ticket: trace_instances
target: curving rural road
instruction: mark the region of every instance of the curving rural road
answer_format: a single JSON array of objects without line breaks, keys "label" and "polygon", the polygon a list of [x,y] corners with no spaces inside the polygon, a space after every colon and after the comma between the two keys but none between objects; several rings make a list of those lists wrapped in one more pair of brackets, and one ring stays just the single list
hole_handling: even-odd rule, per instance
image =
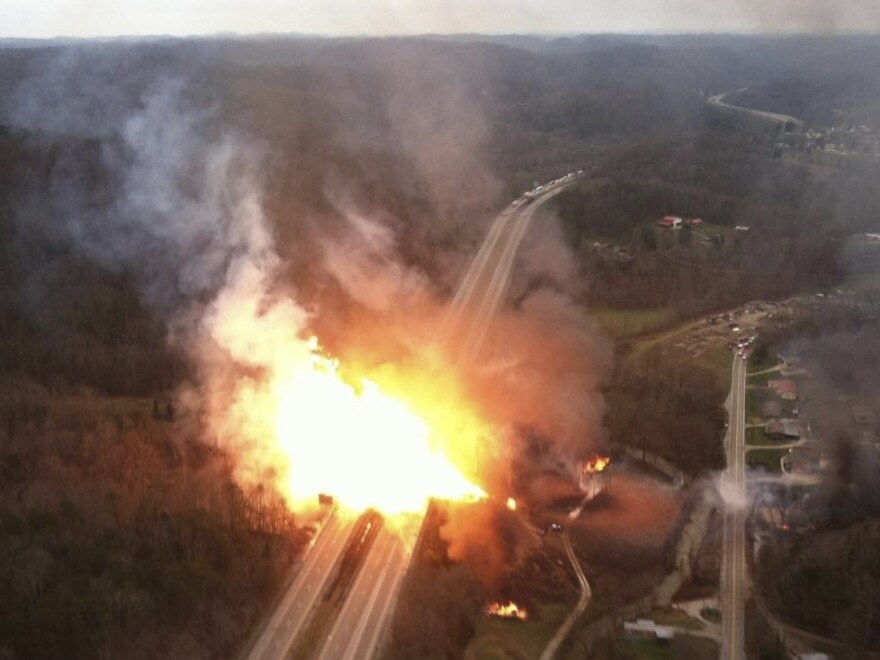
[{"label": "curving rural road", "polygon": [[734,105],[725,102],[725,96],[746,90],[748,88],[742,88],[731,92],[727,92],[710,97],[707,101],[709,105],[735,112],[749,114],[756,117],[784,125],[789,123],[799,127],[805,126],[805,121],[791,116]]},{"label": "curving rural road", "polygon": [[567,555],[576,574],[581,590],[578,602],[545,648],[541,655],[539,660],[552,660],[578,620],[588,606],[591,596],[591,588],[571,545],[567,529],[563,537],[564,547]]},{"label": "curving rural road", "polygon": [[745,610],[744,605],[747,588],[745,524],[746,508],[745,415],[746,360],[735,354],[732,369],[731,390],[727,402],[729,422],[726,444],[728,466],[723,479],[724,500],[728,503],[724,516],[722,569],[721,578],[722,644],[721,660],[745,660],[744,642],[745,634]]}]

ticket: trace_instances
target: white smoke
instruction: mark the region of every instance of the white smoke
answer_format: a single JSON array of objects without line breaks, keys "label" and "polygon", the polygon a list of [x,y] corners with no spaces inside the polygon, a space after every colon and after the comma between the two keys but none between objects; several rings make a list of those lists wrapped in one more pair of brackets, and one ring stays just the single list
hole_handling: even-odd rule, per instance
[{"label": "white smoke", "polygon": [[400,306],[429,287],[428,279],[419,270],[402,264],[398,250],[397,238],[388,222],[383,223],[375,214],[370,218],[350,203],[339,209],[345,220],[344,230],[339,234],[320,239],[324,267],[355,301],[374,311],[387,312],[395,306]]},{"label": "white smoke", "polygon": [[[281,259],[262,205],[262,149],[227,127],[220,127],[211,106],[193,100],[194,94],[184,79],[159,75],[134,103],[119,103],[119,95],[102,96],[110,85],[105,80],[81,88],[83,70],[71,64],[72,55],[63,52],[57,65],[49,63],[45,74],[29,78],[17,89],[18,116],[28,120],[13,127],[36,132],[46,125],[53,133],[82,136],[87,120],[80,111],[93,109],[103,125],[99,162],[83,162],[81,152],[73,149],[49,190],[54,210],[42,228],[92,260],[112,269],[133,274],[149,307],[168,322],[169,340],[186,351],[196,367],[197,381],[185,387],[179,399],[192,405],[205,430],[239,457],[239,475],[254,482],[276,467],[277,451],[267,445],[271,436],[241,422],[263,386],[247,369],[292,370],[310,359],[311,351],[304,337],[309,315],[294,302],[291,289],[280,284]],[[96,167],[107,180],[109,202],[91,205],[81,189],[81,172]],[[83,99],[72,108],[64,102],[66,98]],[[22,216],[18,221],[25,232],[30,217]],[[261,451],[236,451],[262,443]]]}]

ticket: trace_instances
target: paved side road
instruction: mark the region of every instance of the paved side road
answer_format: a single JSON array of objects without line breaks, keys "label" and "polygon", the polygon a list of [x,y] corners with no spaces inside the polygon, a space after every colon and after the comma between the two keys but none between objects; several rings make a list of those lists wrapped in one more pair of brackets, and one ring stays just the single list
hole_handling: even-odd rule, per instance
[{"label": "paved side road", "polygon": [[575,572],[581,588],[581,592],[578,602],[548,644],[541,655],[539,660],[552,660],[578,620],[585,610],[591,600],[591,588],[572,547],[568,531],[565,531],[563,538],[565,550]]},{"label": "paved side road", "polygon": [[727,403],[729,416],[729,423],[726,444],[728,466],[723,479],[724,498],[727,503],[724,518],[722,572],[721,578],[722,642],[721,660],[744,660],[745,616],[744,605],[747,588],[745,527],[746,505],[745,420],[745,402],[746,360],[735,355],[732,369],[731,390]]}]

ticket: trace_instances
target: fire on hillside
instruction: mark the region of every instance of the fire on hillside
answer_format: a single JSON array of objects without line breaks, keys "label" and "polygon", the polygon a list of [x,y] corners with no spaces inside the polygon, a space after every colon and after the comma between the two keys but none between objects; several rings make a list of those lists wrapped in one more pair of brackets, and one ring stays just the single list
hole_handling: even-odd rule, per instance
[{"label": "fire on hillside", "polygon": [[453,397],[401,395],[400,388],[386,381],[344,372],[338,360],[327,356],[315,338],[310,339],[307,350],[296,359],[278,360],[264,386],[248,393],[232,416],[244,426],[249,422],[274,419],[273,456],[265,456],[276,464],[280,489],[294,509],[302,503],[315,501],[320,492],[345,508],[358,512],[372,507],[386,514],[423,512],[429,498],[479,500],[487,494],[457,467],[449,453],[456,453],[455,438],[462,434],[451,431],[476,427],[476,433],[484,432],[481,421]]},{"label": "fire on hillside", "polygon": [[607,470],[611,462],[610,456],[601,455],[597,455],[583,462],[580,468],[579,481],[580,490],[586,493],[586,499],[591,500],[600,494],[608,486],[608,474]]},{"label": "fire on hillside", "polygon": [[523,621],[527,620],[528,616],[527,610],[512,601],[505,602],[507,603],[495,602],[491,603],[487,606],[486,611],[487,616],[494,618],[509,619]]}]

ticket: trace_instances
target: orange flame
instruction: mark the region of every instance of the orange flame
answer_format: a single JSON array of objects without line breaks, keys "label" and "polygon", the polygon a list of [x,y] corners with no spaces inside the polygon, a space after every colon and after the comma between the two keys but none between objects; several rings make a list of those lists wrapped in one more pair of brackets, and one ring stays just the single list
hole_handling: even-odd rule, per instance
[{"label": "orange flame", "polygon": [[506,503],[507,508],[512,511],[516,511],[517,507],[517,505],[516,500],[512,497],[508,497]]},{"label": "orange flame", "polygon": [[276,378],[272,384],[275,413],[274,433],[287,470],[282,489],[292,507],[317,501],[318,494],[326,493],[347,508],[361,510],[371,507],[388,514],[423,511],[430,497],[477,500],[486,496],[485,492],[467,478],[449,459],[436,433],[410,402],[388,396],[377,383],[363,377],[354,385],[340,377],[338,361],[321,354],[318,342],[313,338],[309,342],[310,359]]},{"label": "orange flame", "polygon": [[581,474],[593,474],[603,472],[609,465],[612,459],[608,456],[598,455],[584,462],[581,469]]},{"label": "orange flame", "polygon": [[489,604],[486,609],[487,615],[491,617],[510,619],[517,619],[524,622],[528,616],[527,610],[512,601],[506,603],[494,602]]}]

